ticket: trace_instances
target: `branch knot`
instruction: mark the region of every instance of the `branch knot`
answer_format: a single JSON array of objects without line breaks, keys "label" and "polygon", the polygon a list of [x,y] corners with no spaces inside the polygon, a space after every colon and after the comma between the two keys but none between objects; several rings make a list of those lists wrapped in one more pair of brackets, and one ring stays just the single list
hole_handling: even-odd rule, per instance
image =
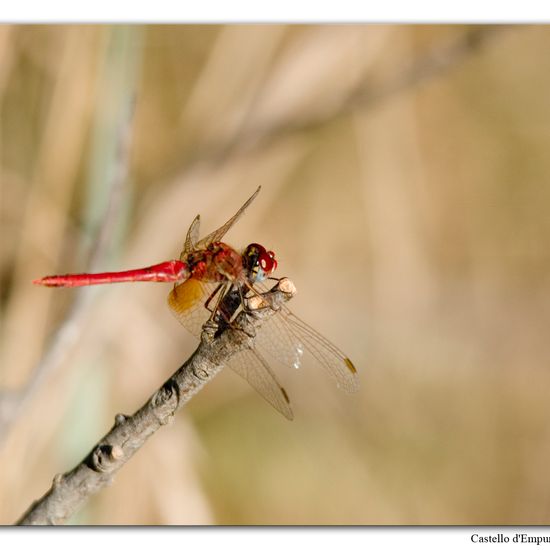
[{"label": "branch knot", "polygon": [[[156,417],[161,425],[167,424],[173,416],[177,409],[180,401],[180,389],[177,384],[173,379],[169,379],[153,396],[150,401],[150,405]],[[170,405],[168,413],[164,410],[169,404]]]},{"label": "branch knot", "polygon": [[91,468],[97,472],[102,473],[107,473],[113,471],[115,468],[115,463],[124,456],[123,448],[118,445],[110,446],[112,445],[98,445],[93,451],[91,455]]}]

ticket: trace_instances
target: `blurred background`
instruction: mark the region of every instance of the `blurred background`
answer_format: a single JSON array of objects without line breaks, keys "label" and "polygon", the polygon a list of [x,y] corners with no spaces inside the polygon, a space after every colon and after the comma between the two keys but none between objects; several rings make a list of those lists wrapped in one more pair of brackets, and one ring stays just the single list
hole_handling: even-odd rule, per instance
[{"label": "blurred background", "polygon": [[165,302],[171,286],[135,284],[77,290],[35,287],[30,281],[45,274],[141,267],[179,256],[190,221],[200,212],[203,235],[223,224],[261,183],[261,195],[224,240],[238,248],[257,241],[276,251],[280,276],[290,276],[299,290],[289,307],[345,351],[358,367],[361,387],[357,394],[344,395],[313,361],[296,370],[277,371],[290,396],[296,419],[289,423],[229,369],[214,379],[118,473],[114,484],[90,500],[70,522],[92,524],[546,524],[550,514],[550,399],[549,328],[550,156],[550,29],[543,26],[503,27],[366,25],[72,26],[0,26],[0,237],[0,386],[0,523],[12,523],[48,489],[55,474],[73,468],[111,427],[116,413],[133,414],[198,345],[172,316]]}]

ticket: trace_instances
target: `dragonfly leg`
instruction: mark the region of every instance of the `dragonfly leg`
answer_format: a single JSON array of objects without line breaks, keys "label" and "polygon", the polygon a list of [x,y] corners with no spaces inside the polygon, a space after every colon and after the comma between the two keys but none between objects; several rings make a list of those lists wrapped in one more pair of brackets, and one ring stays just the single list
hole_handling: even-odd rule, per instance
[{"label": "dragonfly leg", "polygon": [[[206,330],[211,329],[215,335],[215,333],[219,327],[219,324],[215,321],[215,316],[219,309],[220,304],[225,294],[225,291],[220,292],[220,291],[224,285],[220,283],[207,299],[204,305],[204,307],[210,312],[210,316],[203,326]],[[214,308],[210,309],[210,305],[212,301],[216,296],[218,295]]]},{"label": "dragonfly leg", "polygon": [[207,299],[204,305],[205,308],[212,313],[216,311],[216,309],[211,310],[209,307],[210,303],[215,296],[219,292],[223,285],[224,284],[220,283]]},{"label": "dragonfly leg", "polygon": [[[252,292],[253,295],[261,300],[266,305],[261,307],[269,307],[274,310],[277,308],[273,308],[269,302],[263,299],[264,293],[260,292],[252,286],[249,282],[245,282],[245,286],[247,287],[248,291]],[[259,308],[257,307],[253,308],[249,308],[248,301],[253,296],[243,296],[241,293],[241,298],[244,310],[249,313],[255,310]],[[283,279],[274,278],[270,277],[269,278],[277,281],[277,283]],[[267,292],[270,292],[277,285],[275,285]]]},{"label": "dragonfly leg", "polygon": [[[209,340],[213,340],[216,336],[220,327],[219,323],[214,319],[219,307],[221,301],[225,293],[224,291],[220,292],[220,290],[224,285],[220,283],[208,298],[204,304],[205,309],[211,313],[207,320],[202,327],[203,333]],[[216,295],[219,294],[218,298],[216,301],[216,306],[212,309],[210,309],[210,304]]]},{"label": "dragonfly leg", "polygon": [[[210,316],[204,326],[208,329],[214,329],[215,332],[219,327],[219,317],[216,321],[216,315],[218,315],[225,324],[233,328],[236,328],[230,320],[235,316],[230,312],[228,313],[224,307],[224,300],[229,296],[230,287],[226,284],[220,283],[205,302],[204,307],[210,312]],[[215,305],[211,310],[210,305],[212,300],[217,296]],[[237,312],[240,304],[235,309],[235,313]]]},{"label": "dragonfly leg", "polygon": [[234,330],[238,330],[244,332],[247,336],[254,337],[255,332],[247,322],[242,323],[237,321],[241,312],[249,313],[251,310],[246,306],[247,296],[250,290],[261,297],[255,289],[247,288],[243,293],[243,286],[239,284],[229,283],[220,283],[208,298],[203,306],[211,313],[203,328],[209,332],[215,337],[219,331],[229,327]]}]

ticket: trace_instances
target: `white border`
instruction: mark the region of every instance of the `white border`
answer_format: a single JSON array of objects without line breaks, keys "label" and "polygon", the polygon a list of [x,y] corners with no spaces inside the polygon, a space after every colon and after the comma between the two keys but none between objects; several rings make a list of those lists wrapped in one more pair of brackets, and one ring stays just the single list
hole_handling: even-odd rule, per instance
[{"label": "white border", "polygon": [[[226,550],[288,550],[309,548],[324,549],[344,548],[348,550],[385,549],[418,549],[427,550],[444,548],[450,550],[481,547],[518,548],[545,548],[547,544],[526,543],[513,539],[518,535],[524,534],[533,537],[550,535],[548,527],[470,527],[438,527],[426,528],[408,527],[296,528],[230,528],[162,527],[145,529],[141,528],[53,528],[47,529],[25,528],[5,529],[0,534],[0,539],[4,547],[11,548],[22,544],[58,550],[95,550],[99,547],[116,548],[121,546],[135,548],[150,548],[155,545],[172,548],[222,548]],[[480,536],[492,538],[481,543]]]},{"label": "white border", "polygon": [[550,21],[550,2],[535,0],[501,3],[476,0],[462,0],[458,2],[444,2],[432,0],[386,0],[379,2],[364,0],[344,0],[317,2],[294,0],[263,1],[259,0],[156,0],[152,2],[121,0],[95,0],[91,2],[77,2],[66,0],[19,0],[15,2],[4,1],[0,13],[0,22],[68,23],[73,22],[106,23],[110,22],[151,23],[181,22],[200,23],[241,22],[245,23],[264,22],[320,22],[395,22],[418,23],[459,22],[539,22]]}]

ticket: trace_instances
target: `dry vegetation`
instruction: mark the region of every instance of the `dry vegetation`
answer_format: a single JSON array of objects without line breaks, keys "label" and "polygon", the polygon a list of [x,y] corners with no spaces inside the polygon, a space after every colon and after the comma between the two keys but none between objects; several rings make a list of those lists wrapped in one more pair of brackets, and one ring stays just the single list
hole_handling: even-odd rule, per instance
[{"label": "dry vegetation", "polygon": [[[360,371],[362,390],[354,396],[341,395],[316,365],[279,373],[293,402],[297,420],[287,423],[231,371],[223,372],[180,413],[172,426],[161,430],[119,474],[115,483],[86,506],[73,522],[100,524],[375,524],[548,523],[550,515],[550,447],[549,282],[550,120],[549,97],[550,28],[534,26],[498,32],[490,41],[449,63],[439,74],[347,108],[350,91],[366,81],[375,89],[416,61],[472,30],[463,26],[163,26],[139,27],[81,26],[0,26],[0,85],[1,283],[0,378],[4,393],[23,387],[44,355],[79,292],[32,287],[30,280],[45,274],[85,269],[108,202],[120,124],[135,96],[128,167],[101,268],[131,268],[177,257],[190,221],[200,211],[204,232],[221,225],[260,183],[263,193],[226,239],[237,246],[260,241],[277,252],[280,275],[291,276],[299,290],[291,308],[348,352]],[[172,317],[165,302],[170,287],[163,285],[122,285],[94,290],[77,339],[12,425],[0,448],[0,523],[11,523],[48,488],[54,474],[74,466],[111,424],[117,412],[133,412],[192,352],[196,343]]]}]

